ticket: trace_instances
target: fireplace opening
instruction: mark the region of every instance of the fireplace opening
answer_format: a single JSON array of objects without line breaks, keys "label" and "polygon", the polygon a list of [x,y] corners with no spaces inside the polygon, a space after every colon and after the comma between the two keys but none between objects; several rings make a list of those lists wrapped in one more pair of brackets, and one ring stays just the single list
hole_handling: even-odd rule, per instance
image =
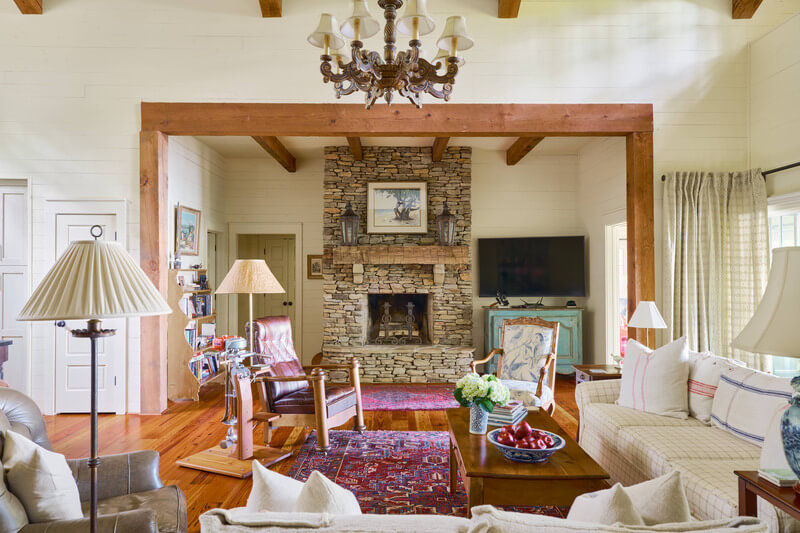
[{"label": "fireplace opening", "polygon": [[368,294],[368,323],[367,340],[369,344],[393,345],[430,344],[429,327],[429,294]]}]

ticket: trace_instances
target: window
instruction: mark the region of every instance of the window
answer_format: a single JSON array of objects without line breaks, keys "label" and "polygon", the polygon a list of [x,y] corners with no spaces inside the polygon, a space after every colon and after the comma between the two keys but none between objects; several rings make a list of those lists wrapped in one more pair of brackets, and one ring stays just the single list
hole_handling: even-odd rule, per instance
[{"label": "window", "polygon": [[627,328],[628,309],[627,300],[627,226],[624,222],[606,226],[606,341],[607,355],[624,355],[628,337]]},{"label": "window", "polygon": [[[796,246],[800,246],[800,212],[786,213],[784,210],[778,213],[774,213],[769,217],[770,237],[770,245],[771,249],[782,247]],[[783,377],[792,377],[800,373],[800,360],[792,358],[773,356],[773,374]]]}]

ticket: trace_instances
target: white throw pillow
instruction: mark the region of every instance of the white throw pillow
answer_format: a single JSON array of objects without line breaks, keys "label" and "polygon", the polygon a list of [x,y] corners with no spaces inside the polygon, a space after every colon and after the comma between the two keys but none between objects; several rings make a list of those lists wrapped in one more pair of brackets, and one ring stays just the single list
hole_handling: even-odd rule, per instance
[{"label": "white throw pillow", "polygon": [[679,471],[674,471],[657,478],[624,488],[634,507],[641,517],[646,525],[653,525],[671,523],[687,522],[691,520],[691,513],[688,501]]},{"label": "white throw pillow", "polygon": [[689,351],[688,407],[690,415],[708,424],[710,423],[710,419],[713,401],[720,379],[720,375],[727,369],[733,368],[742,364],[731,359],[716,356],[707,351],[701,353]]},{"label": "white throw pillow", "polygon": [[78,487],[64,456],[47,450],[12,430],[6,430],[4,434],[5,440],[2,461],[9,489],[21,502],[31,523],[46,522],[57,520],[73,520],[83,518]]},{"label": "white throw pillow", "polygon": [[274,512],[293,512],[303,487],[303,483],[268,469],[254,459],[252,466],[252,473],[253,485],[246,504],[246,511],[251,512],[269,511]]},{"label": "white throw pillow", "polygon": [[687,383],[689,370],[688,357],[688,346],[686,336],[653,351],[634,340],[629,340],[626,350],[625,361],[622,371],[622,380],[618,405],[660,415],[684,419],[688,418],[688,406]]},{"label": "white throw pillow", "polygon": [[768,425],[763,446],[759,465],[761,469],[782,469],[791,470],[786,457],[784,449],[780,426],[782,415],[789,406],[788,404],[782,409],[774,414]]},{"label": "white throw pillow", "polygon": [[782,378],[743,367],[725,369],[720,378],[719,385],[713,401],[711,419],[714,424],[740,438],[759,446],[763,445],[769,424],[776,412],[784,409],[792,396],[793,390],[790,385],[790,378]]},{"label": "white throw pillow", "polygon": [[644,521],[635,508],[631,499],[621,485],[617,483],[612,488],[578,496],[574,501],[567,516],[567,520],[581,522],[610,525],[616,524],[633,525],[645,525]]},{"label": "white throw pillow", "polygon": [[294,512],[317,513],[328,513],[332,515],[362,515],[357,499],[352,492],[337,485],[318,471],[313,471],[304,485],[296,502]]}]

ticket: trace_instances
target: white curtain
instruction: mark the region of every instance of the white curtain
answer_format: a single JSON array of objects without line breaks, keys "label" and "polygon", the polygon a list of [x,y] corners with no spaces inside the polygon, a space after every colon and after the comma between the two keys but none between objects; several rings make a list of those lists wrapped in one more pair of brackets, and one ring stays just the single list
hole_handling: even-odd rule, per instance
[{"label": "white curtain", "polygon": [[733,349],[730,343],[751,318],[762,296],[769,273],[769,254],[766,182],[758,169],[744,172],[726,173],[687,172],[667,174],[663,198],[664,242],[664,311],[671,339],[687,334],[691,348],[700,351],[709,350],[718,355],[730,357],[743,361],[750,367],[766,371],[771,370],[771,358]]}]

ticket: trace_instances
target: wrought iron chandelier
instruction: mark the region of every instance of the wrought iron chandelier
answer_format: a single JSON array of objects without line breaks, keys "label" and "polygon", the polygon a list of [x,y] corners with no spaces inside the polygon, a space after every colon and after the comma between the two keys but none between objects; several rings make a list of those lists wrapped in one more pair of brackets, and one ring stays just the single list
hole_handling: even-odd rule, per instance
[{"label": "wrought iron chandelier", "polygon": [[[441,99],[449,100],[460,67],[465,62],[457,53],[470,48],[475,44],[466,31],[466,22],[464,16],[451,16],[447,20],[443,34],[437,41],[438,53],[431,63],[423,57],[421,37],[434,31],[435,23],[426,11],[426,0],[378,0],[379,7],[383,9],[385,19],[383,56],[377,52],[364,50],[363,39],[367,39],[379,32],[380,24],[370,13],[366,0],[353,0],[354,12],[340,27],[334,15],[324,13],[316,30],[307,37],[312,45],[323,49],[321,68],[324,82],[333,82],[336,98],[361,90],[365,93],[366,106],[368,110],[379,97],[391,105],[395,92],[422,108],[422,94],[427,93]],[[398,52],[396,44],[398,32],[410,36],[409,49]],[[352,40],[350,54],[345,52],[345,37]],[[398,20],[396,11],[406,3],[406,8]],[[344,63],[349,56],[352,61]]]}]

